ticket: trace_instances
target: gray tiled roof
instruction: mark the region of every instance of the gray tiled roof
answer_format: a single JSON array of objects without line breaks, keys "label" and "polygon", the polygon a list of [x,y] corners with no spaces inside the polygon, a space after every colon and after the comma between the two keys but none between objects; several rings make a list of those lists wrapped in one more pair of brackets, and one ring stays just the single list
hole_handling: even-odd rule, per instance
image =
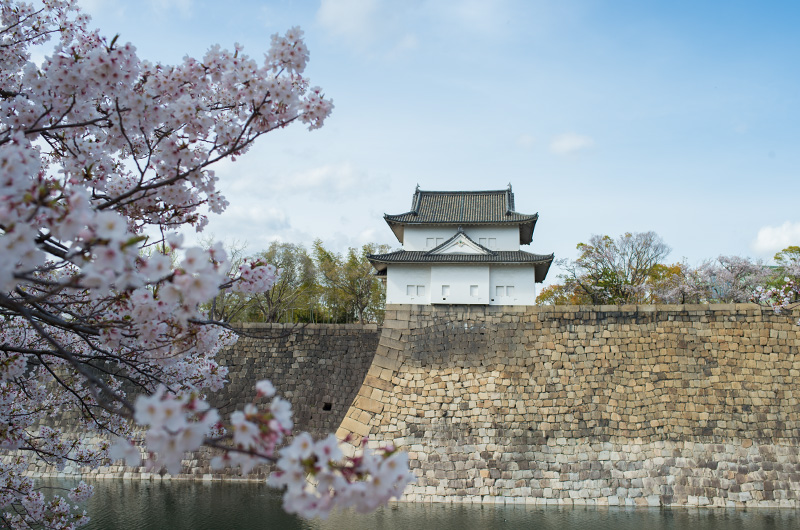
[{"label": "gray tiled roof", "polygon": [[394,215],[385,214],[385,219],[397,222],[419,224],[424,223],[447,224],[471,224],[518,223],[537,219],[537,214],[523,214],[514,211],[514,201],[513,192],[509,189],[492,191],[425,191],[417,190],[414,195],[411,211],[402,214]]},{"label": "gray tiled roof", "polygon": [[520,226],[520,244],[530,244],[538,214],[524,214],[514,211],[514,195],[510,186],[507,190],[472,191],[424,191],[417,189],[413,197],[411,211],[395,215],[385,214],[384,218],[396,235],[399,241],[403,243],[403,224],[458,224],[462,225],[479,224],[515,224]]},{"label": "gray tiled roof", "polygon": [[368,258],[379,274],[383,272],[387,265],[400,263],[411,264],[445,263],[450,264],[529,264],[535,267],[535,281],[542,282],[545,278],[554,258],[554,254],[546,255],[535,254],[522,251],[492,251],[492,254],[432,254],[428,251],[407,251],[401,250],[385,254],[369,255]]}]

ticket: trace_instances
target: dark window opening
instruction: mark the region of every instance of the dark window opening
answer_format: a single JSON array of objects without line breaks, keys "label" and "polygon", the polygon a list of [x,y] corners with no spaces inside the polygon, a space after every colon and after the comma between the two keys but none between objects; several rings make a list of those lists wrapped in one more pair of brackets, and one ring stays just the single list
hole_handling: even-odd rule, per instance
[{"label": "dark window opening", "polygon": [[322,410],[325,411],[331,411],[332,409],[332,403],[328,402],[324,402],[323,405]]}]

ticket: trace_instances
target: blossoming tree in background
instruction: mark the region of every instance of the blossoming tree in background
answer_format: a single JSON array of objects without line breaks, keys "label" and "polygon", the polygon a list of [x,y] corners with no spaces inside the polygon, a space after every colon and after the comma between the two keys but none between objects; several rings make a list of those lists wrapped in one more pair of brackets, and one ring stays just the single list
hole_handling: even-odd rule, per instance
[{"label": "blossoming tree in background", "polygon": [[[46,499],[21,472],[36,458],[60,467],[69,462],[96,467],[109,456],[139,464],[140,450],[131,444],[131,419],[145,427],[147,465],[177,473],[182,455],[205,444],[224,449],[215,464],[240,466],[243,473],[266,460],[278,461],[272,484],[286,488],[285,508],[307,516],[324,515],[337,504],[367,510],[402,491],[410,477],[404,455],[390,447],[344,459],[334,438],[314,442],[306,435],[296,436],[289,446],[278,449],[292,427],[290,406],[264,381],[256,388],[262,405],[250,404],[225,422],[203,399],[203,393],[218,390],[225,383],[226,369],[215,362],[215,354],[237,338],[228,330],[206,319],[197,309],[224,288],[252,293],[267,290],[276,279],[276,268],[259,261],[244,261],[233,278],[226,275],[229,261],[220,244],[206,250],[184,246],[177,230],[192,227],[200,232],[206,223],[202,208],[218,214],[228,205],[217,189],[213,163],[244,154],[258,137],[296,121],[313,129],[321,127],[333,104],[302,75],[308,56],[299,28],[274,36],[265,61],[259,64],[236,47],[232,52],[214,45],[202,59],[187,58],[173,67],[139,60],[133,46],[101,37],[71,0],[47,0],[36,6],[12,0],[0,0],[0,407],[0,507],[3,525],[14,527],[78,525],[88,520],[63,498]],[[44,417],[69,414],[77,431],[107,433],[114,445],[90,446],[44,424]],[[30,49],[52,39],[56,46],[39,66],[30,60]],[[90,496],[92,487],[82,484],[68,494],[75,501]],[[315,474],[314,487],[305,478]]]},{"label": "blossoming tree in background", "polygon": [[[793,245],[785,248],[776,254],[774,258],[776,265],[773,279],[765,286],[759,286],[753,297],[755,301],[763,305],[770,305],[777,314],[800,306],[800,246]],[[800,327],[800,318],[796,323]]]}]

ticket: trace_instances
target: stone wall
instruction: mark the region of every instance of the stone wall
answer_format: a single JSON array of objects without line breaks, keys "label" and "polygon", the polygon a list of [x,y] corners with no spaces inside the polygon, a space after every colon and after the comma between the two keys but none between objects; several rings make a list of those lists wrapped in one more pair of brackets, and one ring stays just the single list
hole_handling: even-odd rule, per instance
[{"label": "stone wall", "polygon": [[337,434],[369,435],[372,444],[392,441],[408,450],[418,482],[407,490],[407,500],[647,505],[800,506],[800,389],[796,382],[800,372],[798,313],[780,316],[751,304],[730,305],[549,307],[389,306],[376,356]]},{"label": "stone wall", "polygon": [[211,397],[211,402],[225,415],[255,397],[254,383],[262,379],[270,379],[274,384],[279,394],[292,402],[296,427],[317,436],[335,431],[340,424],[369,368],[378,344],[380,330],[376,324],[310,324],[303,326],[276,324],[244,324],[241,329],[243,333],[234,347],[225,351],[218,357],[221,364],[229,368],[229,382],[223,390]]},{"label": "stone wall", "polygon": [[[218,355],[219,362],[229,368],[228,384],[218,393],[209,395],[210,403],[219,409],[224,417],[255,398],[255,382],[262,379],[271,379],[279,394],[292,402],[296,431],[307,431],[318,437],[337,429],[364,379],[377,347],[380,332],[377,325],[329,324],[290,325],[282,324],[243,324],[240,329],[242,334],[236,344]],[[148,480],[179,479],[220,479],[240,478],[236,470],[215,471],[209,467],[210,453],[206,449],[187,456],[184,462],[185,473],[172,478],[162,472],[153,473],[143,467],[129,468],[119,465],[104,466],[96,470],[80,469],[70,465],[60,472],[40,461],[30,473],[37,476],[64,476],[81,475],[98,478],[136,478]],[[253,471],[247,478],[251,480],[264,480],[267,469],[261,468]],[[54,424],[69,431],[69,418],[58,418]]]}]

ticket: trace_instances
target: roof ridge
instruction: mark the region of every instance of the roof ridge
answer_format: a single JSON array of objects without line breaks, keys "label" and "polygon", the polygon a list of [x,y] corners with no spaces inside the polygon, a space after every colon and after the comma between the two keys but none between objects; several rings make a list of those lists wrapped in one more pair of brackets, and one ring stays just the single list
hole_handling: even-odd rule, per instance
[{"label": "roof ridge", "polygon": [[510,190],[505,189],[501,190],[417,190],[418,193],[435,194],[469,194],[492,193],[505,193]]},{"label": "roof ridge", "polygon": [[511,187],[499,190],[467,190],[463,191],[423,190],[415,189],[410,210],[399,214],[384,214],[384,218],[391,227],[400,242],[403,242],[403,226],[416,224],[425,225],[518,225],[520,230],[520,242],[524,244],[530,243],[535,223],[539,214],[526,214],[516,211],[515,198]]}]

